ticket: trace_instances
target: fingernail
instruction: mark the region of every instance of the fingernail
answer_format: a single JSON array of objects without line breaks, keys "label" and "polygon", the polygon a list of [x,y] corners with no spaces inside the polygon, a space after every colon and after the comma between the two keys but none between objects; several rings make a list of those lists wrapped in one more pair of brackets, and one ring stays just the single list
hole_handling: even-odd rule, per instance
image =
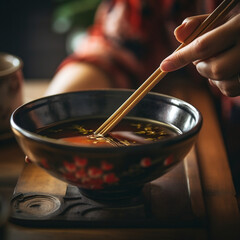
[{"label": "fingernail", "polygon": [[173,63],[172,61],[167,58],[164,60],[163,61],[160,65],[160,69],[165,72],[169,72],[174,70],[176,67]]},{"label": "fingernail", "polygon": [[181,23],[183,24],[187,24],[185,23],[189,22],[189,18],[188,18],[184,19],[185,20]]},{"label": "fingernail", "polygon": [[208,64],[206,62],[202,61],[198,61],[195,66],[196,66],[196,68],[199,73],[204,72],[204,69],[206,72],[205,68],[206,70],[208,68]]}]

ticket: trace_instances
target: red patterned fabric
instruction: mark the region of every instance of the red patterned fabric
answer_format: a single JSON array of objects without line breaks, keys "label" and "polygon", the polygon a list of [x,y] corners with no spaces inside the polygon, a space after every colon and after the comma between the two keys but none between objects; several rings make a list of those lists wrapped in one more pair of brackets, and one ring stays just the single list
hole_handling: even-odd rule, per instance
[{"label": "red patterned fabric", "polygon": [[[92,63],[104,70],[112,77],[115,87],[126,88],[133,88],[139,85],[143,81],[159,66],[160,62],[178,46],[173,34],[174,29],[187,17],[205,12],[209,3],[204,5],[202,1],[190,0],[108,0],[102,2],[97,11],[94,25],[89,29],[86,37],[79,45],[74,54],[70,56],[62,63],[60,67],[70,62],[77,61]],[[208,12],[213,9],[209,9]]]}]

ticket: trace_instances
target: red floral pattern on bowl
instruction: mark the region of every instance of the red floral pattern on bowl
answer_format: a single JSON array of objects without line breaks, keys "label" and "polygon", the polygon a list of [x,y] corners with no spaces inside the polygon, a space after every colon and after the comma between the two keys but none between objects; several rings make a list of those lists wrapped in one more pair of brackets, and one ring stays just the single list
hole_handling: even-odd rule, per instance
[{"label": "red floral pattern on bowl", "polygon": [[[61,174],[66,181],[72,184],[77,185],[84,188],[91,189],[102,189],[107,186],[115,185],[119,183],[120,179],[117,175],[118,175],[114,170],[114,164],[111,163],[103,159],[98,166],[92,166],[88,164],[88,158],[82,158],[78,156],[74,156],[72,161],[62,161],[63,165],[60,169]],[[149,157],[144,157],[140,159],[139,164],[133,167],[134,171],[138,171],[142,168],[149,168],[156,163]],[[174,163],[173,155],[171,155],[161,162],[164,168]],[[48,162],[47,158],[42,158],[40,162],[40,166],[46,169],[52,169]],[[129,171],[130,175],[132,171]]]}]

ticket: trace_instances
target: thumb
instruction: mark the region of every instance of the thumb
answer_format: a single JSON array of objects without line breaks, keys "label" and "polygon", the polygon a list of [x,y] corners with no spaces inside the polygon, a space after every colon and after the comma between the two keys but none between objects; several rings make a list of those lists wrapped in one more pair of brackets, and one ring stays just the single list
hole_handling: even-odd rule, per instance
[{"label": "thumb", "polygon": [[174,34],[178,42],[183,43],[190,34],[203,22],[208,15],[198,15],[200,16],[196,16],[190,17],[185,19],[182,24],[175,29]]}]

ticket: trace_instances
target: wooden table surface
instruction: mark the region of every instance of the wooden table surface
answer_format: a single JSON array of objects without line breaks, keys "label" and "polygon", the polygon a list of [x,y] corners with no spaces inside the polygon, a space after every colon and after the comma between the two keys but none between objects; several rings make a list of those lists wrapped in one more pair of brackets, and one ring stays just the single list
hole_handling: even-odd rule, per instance
[{"label": "wooden table surface", "polygon": [[[202,128],[194,148],[183,162],[191,195],[192,209],[200,214],[204,212],[206,220],[206,225],[198,228],[190,227],[181,227],[137,228],[69,228],[33,228],[16,225],[6,221],[6,223],[0,227],[0,239],[10,240],[41,239],[115,239],[204,239],[240,239],[239,228],[240,230],[240,216],[229,166],[225,148],[218,121],[212,100],[208,92],[205,88],[197,88],[188,84],[181,84],[172,91],[171,95],[175,96],[187,101],[195,106],[201,111],[204,120]],[[9,205],[12,194],[24,166],[24,155],[14,140],[9,140],[0,142],[0,195],[5,201],[5,208]],[[47,85],[46,81],[25,82],[24,93],[25,102],[42,96]]]}]

